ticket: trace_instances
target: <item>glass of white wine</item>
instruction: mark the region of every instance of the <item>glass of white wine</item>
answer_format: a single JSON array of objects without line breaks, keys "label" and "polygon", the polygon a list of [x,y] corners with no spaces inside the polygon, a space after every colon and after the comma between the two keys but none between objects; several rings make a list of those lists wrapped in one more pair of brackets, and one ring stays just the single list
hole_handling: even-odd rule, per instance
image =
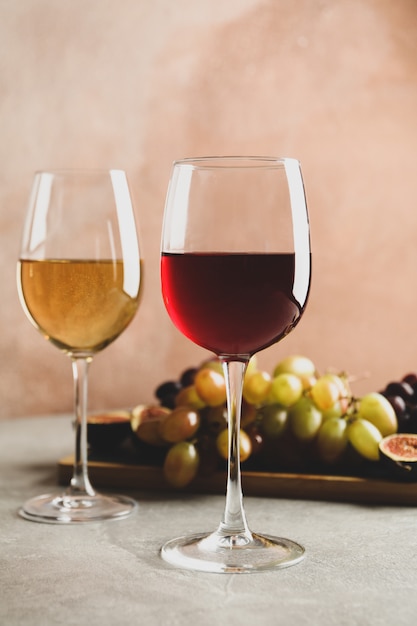
[{"label": "glass of white wine", "polygon": [[92,486],[88,476],[87,439],[87,415],[88,369],[94,355],[115,340],[126,328],[135,316],[138,307],[141,281],[141,257],[134,212],[126,174],[120,170],[53,170],[36,172],[25,221],[17,272],[17,282],[20,301],[29,320],[44,337],[71,359],[74,380],[75,446],[73,475],[69,487],[60,493],[40,495],[27,501],[18,512],[21,516],[32,521],[67,524],[112,519],[124,518],[136,509],[136,501],[124,496],[97,493]]}]

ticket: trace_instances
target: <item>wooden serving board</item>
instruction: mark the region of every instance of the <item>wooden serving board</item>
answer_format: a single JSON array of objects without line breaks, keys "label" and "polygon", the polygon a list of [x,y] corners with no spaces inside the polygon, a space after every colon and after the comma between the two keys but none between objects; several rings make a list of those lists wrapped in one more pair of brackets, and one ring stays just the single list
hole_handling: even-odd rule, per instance
[{"label": "wooden serving board", "polygon": [[[369,478],[312,474],[273,473],[242,471],[242,482],[244,495],[253,496],[330,501],[385,505],[400,505],[417,506],[417,483],[409,483]],[[89,473],[93,484],[98,487],[115,487],[140,491],[177,492],[166,481],[160,467],[91,460],[89,464]],[[224,472],[218,472],[209,477],[198,477],[180,492],[216,494],[225,494],[226,478]],[[73,456],[68,456],[58,462],[58,479],[61,484],[68,484],[72,476]]]}]

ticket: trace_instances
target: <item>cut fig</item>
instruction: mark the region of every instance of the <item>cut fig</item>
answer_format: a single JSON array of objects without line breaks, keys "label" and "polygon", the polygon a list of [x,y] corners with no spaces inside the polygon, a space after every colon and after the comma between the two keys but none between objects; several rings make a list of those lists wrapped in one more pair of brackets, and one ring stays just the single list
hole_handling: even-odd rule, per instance
[{"label": "cut fig", "polygon": [[417,481],[417,434],[407,433],[397,433],[386,437],[380,442],[379,447],[381,455],[381,459],[385,462],[386,467],[396,474],[396,476],[405,480]]},{"label": "cut fig", "polygon": [[87,437],[88,443],[94,452],[102,453],[106,453],[114,451],[129,437],[130,431],[130,421],[131,417],[129,411],[121,410],[119,411],[112,411],[89,415],[87,418]]}]

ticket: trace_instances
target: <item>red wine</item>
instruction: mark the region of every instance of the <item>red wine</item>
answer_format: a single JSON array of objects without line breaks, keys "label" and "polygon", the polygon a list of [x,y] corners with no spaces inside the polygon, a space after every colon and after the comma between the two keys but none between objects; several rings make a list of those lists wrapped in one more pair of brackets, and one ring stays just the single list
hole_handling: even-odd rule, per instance
[{"label": "red wine", "polygon": [[306,303],[309,287],[310,275],[308,267],[303,278],[303,301],[298,303],[294,294],[295,272],[295,254],[178,253],[163,253],[161,260],[162,293],[167,310],[173,322],[181,332],[195,343],[219,355],[251,355],[275,343],[291,331],[300,319]]}]

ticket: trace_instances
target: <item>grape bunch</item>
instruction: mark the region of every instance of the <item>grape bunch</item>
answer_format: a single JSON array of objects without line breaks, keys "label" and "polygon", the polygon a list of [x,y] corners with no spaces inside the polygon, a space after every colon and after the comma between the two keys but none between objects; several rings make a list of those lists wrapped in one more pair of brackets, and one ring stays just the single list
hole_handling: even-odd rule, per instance
[{"label": "grape bunch", "polygon": [[[249,363],[244,379],[240,439],[240,458],[245,467],[260,471],[302,471],[314,468],[329,472],[345,467],[348,471],[362,462],[362,468],[377,464],[380,457],[379,445],[383,438],[405,429],[409,432],[417,431],[417,376],[408,375],[399,383],[392,383],[380,392],[371,392],[359,398],[354,397],[348,376],[344,373],[318,372],[313,362],[305,356],[288,356],[278,363],[271,374],[259,368],[255,356]],[[131,424],[135,440],[159,453],[166,481],[177,489],[186,486],[197,476],[206,476],[224,467],[227,458],[228,440],[226,401],[226,386],[221,363],[216,357],[184,371],[177,380],[164,382],[157,387],[155,394],[159,404],[150,406],[139,405],[132,410]]]}]

